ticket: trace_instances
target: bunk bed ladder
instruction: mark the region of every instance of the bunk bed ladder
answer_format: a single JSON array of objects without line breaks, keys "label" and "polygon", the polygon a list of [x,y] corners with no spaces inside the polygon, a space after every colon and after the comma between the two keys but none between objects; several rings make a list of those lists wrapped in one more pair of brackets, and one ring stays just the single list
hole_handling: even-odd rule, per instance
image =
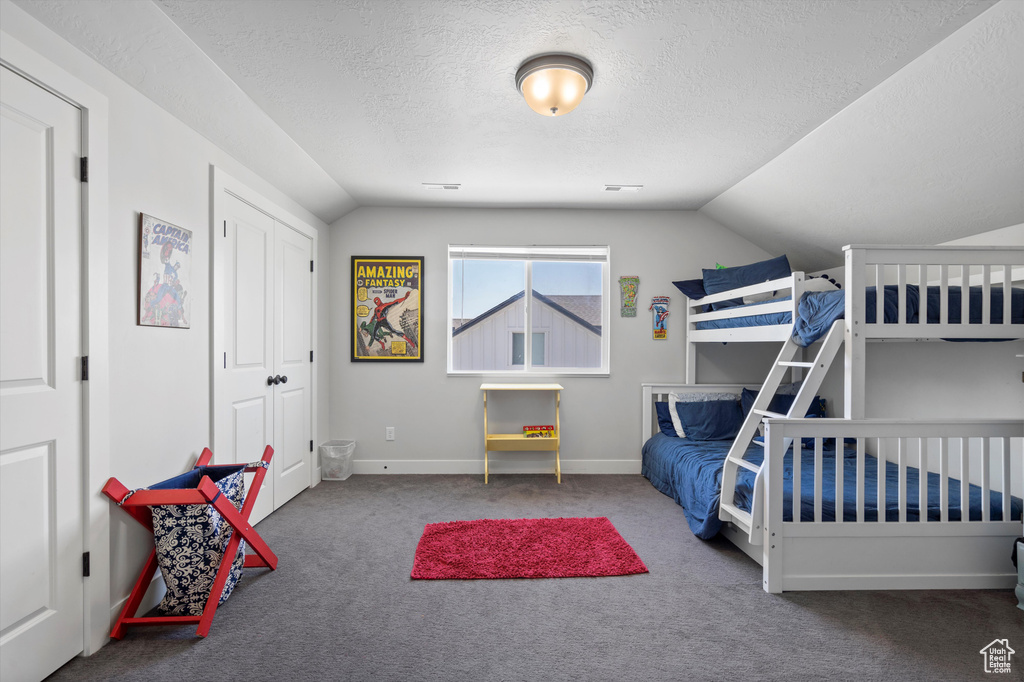
[{"label": "bunk bed ladder", "polygon": [[[754,440],[761,422],[765,418],[800,417],[805,415],[844,339],[844,322],[838,319],[832,326],[823,341],[813,361],[807,362],[794,360],[801,347],[791,337],[784,343],[780,352],[731,447],[724,463],[719,517],[722,521],[731,522],[749,535],[751,544],[758,545],[762,544],[761,532],[763,496],[762,465],[744,459],[744,455],[752,442],[764,446],[763,442]],[[792,368],[806,368],[807,372],[788,412],[784,414],[771,412],[767,410],[787,371]],[[735,505],[735,485],[738,472],[740,467],[757,473],[750,513]],[[784,451],[790,447],[791,439],[784,441]]]}]

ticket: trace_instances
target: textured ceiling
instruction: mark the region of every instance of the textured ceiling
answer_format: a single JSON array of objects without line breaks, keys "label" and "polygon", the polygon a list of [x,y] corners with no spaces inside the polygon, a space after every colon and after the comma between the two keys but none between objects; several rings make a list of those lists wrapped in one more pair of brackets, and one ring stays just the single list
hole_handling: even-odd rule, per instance
[{"label": "textured ceiling", "polygon": [[[688,2],[512,0],[379,0],[331,2],[312,0],[157,0],[153,2],[16,0],[17,4],[329,222],[357,205],[433,205],[697,209],[711,202],[712,215],[772,252],[805,239],[831,249],[848,206],[836,206],[839,215],[806,215],[818,224],[786,224],[774,202],[765,204],[770,223],[757,222],[758,200],[723,200],[767,171],[775,184],[785,185],[792,163],[774,165],[809,143],[848,155],[831,163],[875,168],[890,141],[864,132],[876,124],[901,141],[901,130],[932,119],[938,97],[916,98],[926,86],[906,84],[866,121],[842,114],[892,77],[902,78],[919,58],[972,20],[982,21],[995,0],[692,0]],[[514,89],[514,72],[526,58],[555,50],[583,56],[594,65],[595,84],[576,112],[553,119],[533,114]],[[970,60],[992,56],[980,48],[966,55],[968,61],[921,77],[938,78],[994,67]],[[939,158],[956,168],[942,172],[940,181],[964,180],[984,159]],[[1016,73],[1005,85],[1020,91],[1021,52],[994,68]],[[831,190],[824,182],[810,182],[816,194],[789,200],[828,204]],[[872,190],[872,177],[837,178],[851,194]],[[960,139],[954,153],[971,155],[973,129],[945,130]],[[1000,98],[973,106],[973,115],[987,120],[1007,102]],[[602,186],[616,183],[645,185],[639,194],[602,193]],[[458,192],[425,192],[423,182],[462,183]],[[995,26],[980,41],[1020,41]],[[1024,166],[1018,137],[1004,141]],[[901,150],[913,156],[929,140],[912,135],[917,144]],[[295,179],[309,176],[318,183],[313,191]],[[974,233],[1003,225],[972,225]],[[911,229],[910,241],[930,241]],[[1006,134],[998,125],[988,139]]]}]

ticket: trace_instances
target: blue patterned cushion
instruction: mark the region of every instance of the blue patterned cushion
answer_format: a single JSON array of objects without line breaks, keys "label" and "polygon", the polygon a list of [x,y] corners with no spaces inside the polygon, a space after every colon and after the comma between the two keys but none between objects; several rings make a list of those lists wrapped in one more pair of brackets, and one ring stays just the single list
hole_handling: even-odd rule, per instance
[{"label": "blue patterned cushion", "polygon": [[[201,616],[233,529],[213,506],[205,504],[190,505],[165,505],[151,507],[158,564],[168,591],[158,608],[164,614]],[[237,509],[241,509],[244,496],[243,466],[198,467],[187,473],[152,486],[148,489],[195,489],[204,475],[208,475],[221,491]],[[242,572],[245,544],[242,540],[218,603],[223,603],[231,593]]]}]

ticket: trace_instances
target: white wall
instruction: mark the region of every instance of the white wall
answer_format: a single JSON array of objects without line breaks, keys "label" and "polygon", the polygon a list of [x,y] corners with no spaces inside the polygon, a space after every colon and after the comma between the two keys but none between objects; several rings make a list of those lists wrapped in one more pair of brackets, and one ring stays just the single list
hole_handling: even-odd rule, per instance
[{"label": "white wall", "polygon": [[[331,226],[331,296],[334,306],[331,322],[332,388],[331,438],[356,439],[356,473],[483,472],[482,376],[446,376],[447,244],[606,244],[610,246],[612,283],[611,358],[610,377],[559,377],[564,389],[561,406],[563,471],[572,472],[638,472],[642,381],[682,381],[685,373],[681,295],[670,282],[700,276],[702,267],[713,267],[716,262],[745,263],[764,259],[770,255],[699,213],[678,211],[607,211],[508,209],[411,209],[359,208]],[[424,256],[424,363],[350,363],[351,275],[350,256],[389,255]],[[508,455],[492,454],[492,472],[517,470],[552,471],[550,456],[534,454]],[[625,274],[640,276],[637,318],[620,318],[617,279]],[[671,295],[668,341],[654,341],[648,304],[653,295]],[[511,422],[509,428],[538,422],[548,413],[529,415],[529,406],[513,399],[503,406],[506,412],[488,409],[490,418]],[[721,363],[732,371],[752,376],[742,349]],[[384,440],[385,426],[397,427],[395,442]],[[704,381],[713,381],[716,370],[710,369]]]},{"label": "white wall", "polygon": [[[130,487],[142,487],[187,470],[210,440],[211,321],[210,316],[210,208],[211,163],[320,230],[320,348],[327,348],[329,234],[321,221],[209,142],[13,5],[3,1],[3,30],[107,97],[109,101],[109,289],[110,473]],[[185,330],[136,327],[136,273],[138,217],[140,210],[193,231],[191,329]],[[115,510],[111,515],[111,598],[115,603],[126,597],[152,545],[151,537],[126,515]],[[320,425],[328,423],[328,359],[326,355],[318,366]]]}]

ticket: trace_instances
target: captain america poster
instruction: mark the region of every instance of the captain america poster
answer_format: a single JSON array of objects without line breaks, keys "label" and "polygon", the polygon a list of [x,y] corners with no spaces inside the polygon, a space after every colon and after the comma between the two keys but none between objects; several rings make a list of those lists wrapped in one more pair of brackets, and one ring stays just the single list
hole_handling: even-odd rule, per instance
[{"label": "captain america poster", "polygon": [[139,258],[138,325],[177,328],[190,328],[190,312],[192,231],[177,226],[140,212],[139,233]]}]

